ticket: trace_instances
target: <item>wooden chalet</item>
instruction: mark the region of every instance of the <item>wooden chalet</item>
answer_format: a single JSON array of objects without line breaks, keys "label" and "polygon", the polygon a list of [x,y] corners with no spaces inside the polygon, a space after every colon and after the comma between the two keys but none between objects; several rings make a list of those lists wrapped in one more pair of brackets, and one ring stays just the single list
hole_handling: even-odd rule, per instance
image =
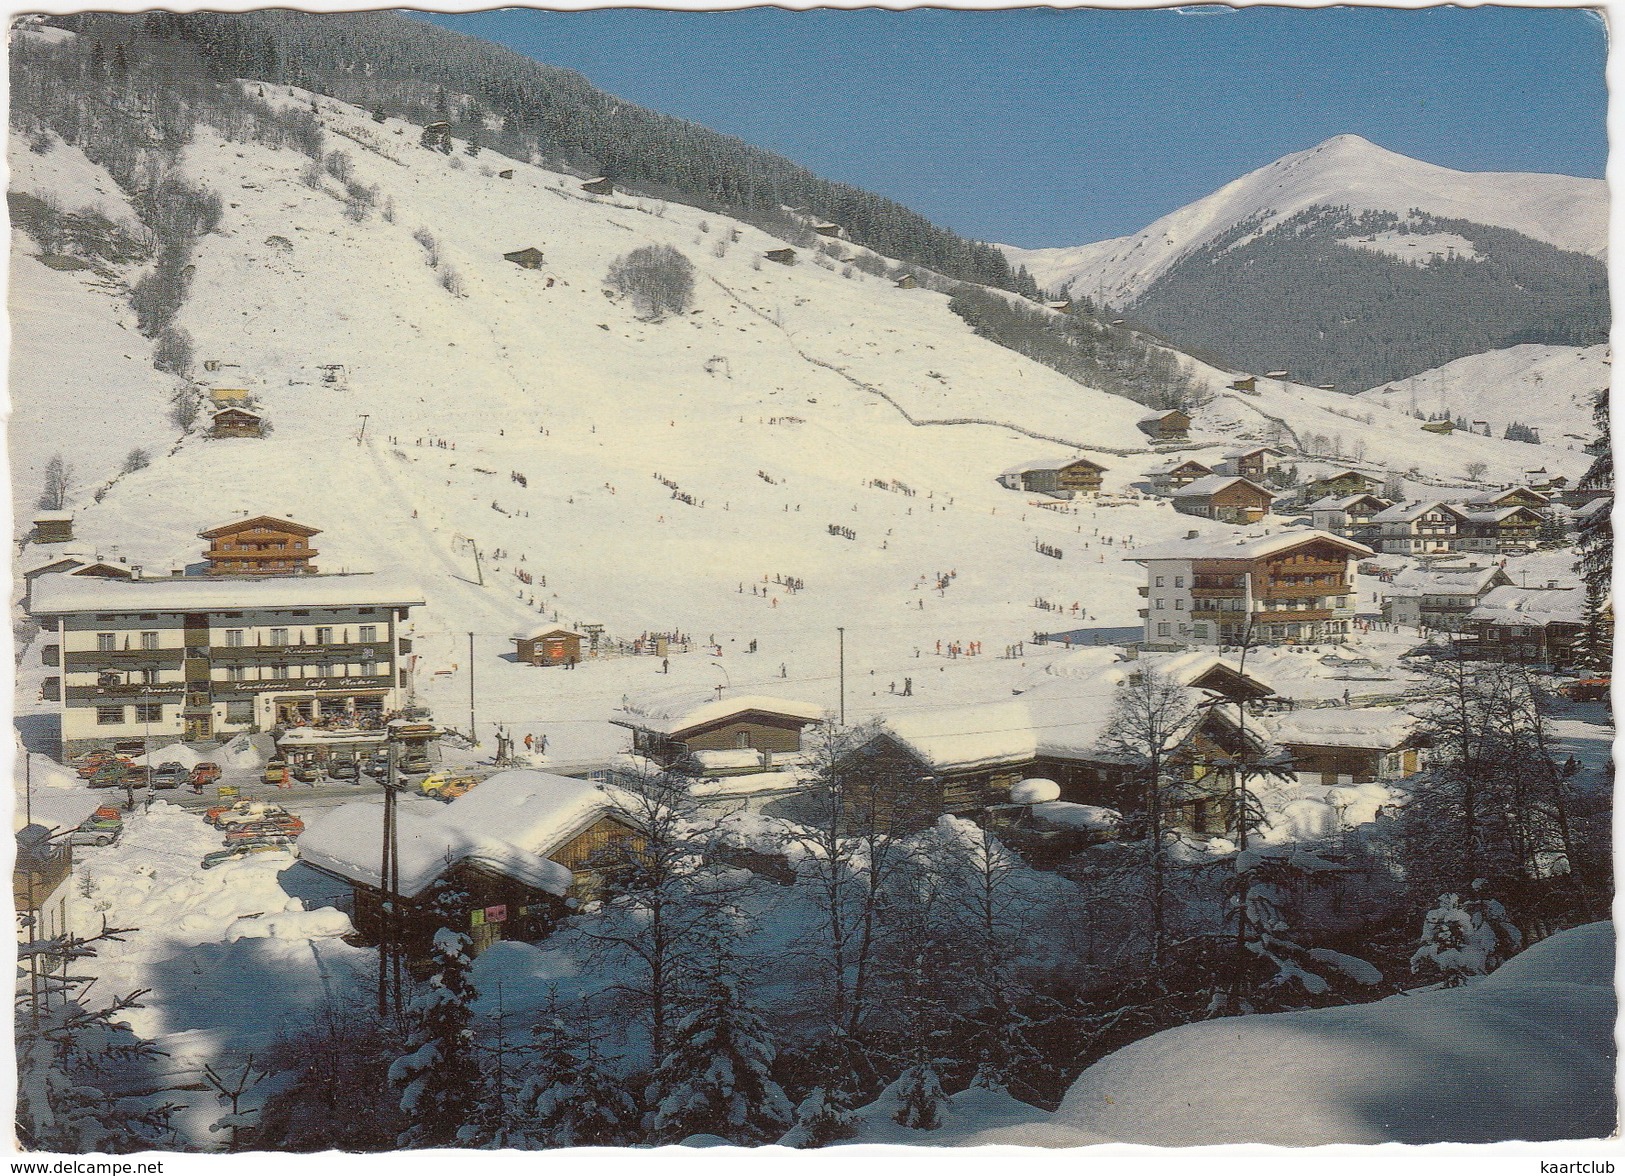
[{"label": "wooden chalet", "polygon": [[315,574],[318,570],[311,562],[319,552],[308,541],[321,530],[273,516],[255,516],[198,533],[211,544],[204,554],[208,575],[270,575]]},{"label": "wooden chalet", "polygon": [[1008,487],[1032,493],[1042,493],[1070,498],[1079,493],[1099,493],[1106,467],[1087,458],[1075,457],[1043,462],[1030,462],[1008,469],[1000,478],[1001,483]]},{"label": "wooden chalet", "polygon": [[1544,513],[1550,509],[1552,498],[1528,486],[1513,486],[1501,490],[1475,495],[1456,505],[1468,510],[1477,511],[1518,506]]},{"label": "wooden chalet", "polygon": [[1181,409],[1172,409],[1144,416],[1137,423],[1139,430],[1157,442],[1174,442],[1188,440],[1192,418]]},{"label": "wooden chalet", "polygon": [[1498,509],[1466,512],[1456,543],[1456,550],[1505,554],[1519,554],[1534,550],[1538,545],[1540,531],[1545,521],[1540,512],[1525,506],[1511,506]]},{"label": "wooden chalet", "polygon": [[1271,458],[1281,456],[1279,451],[1265,444],[1226,452],[1216,471],[1224,474],[1243,477],[1256,483],[1261,482],[1272,466]]},{"label": "wooden chalet", "polygon": [[1176,510],[1189,515],[1237,524],[1246,524],[1259,521],[1268,513],[1275,495],[1244,477],[1227,477],[1210,474],[1173,491],[1173,503]]},{"label": "wooden chalet", "polygon": [[1174,491],[1214,474],[1213,468],[1195,459],[1185,459],[1172,466],[1153,473],[1151,479],[1153,486],[1164,492]]},{"label": "wooden chalet", "polygon": [[212,439],[239,438],[260,438],[264,437],[265,421],[259,414],[240,408],[226,408],[212,414],[208,435]]},{"label": "wooden chalet", "polygon": [[796,251],[791,248],[783,248],[767,251],[763,256],[769,261],[788,266],[793,266],[797,259]]},{"label": "wooden chalet", "polygon": [[1369,522],[1370,544],[1383,554],[1404,555],[1425,555],[1455,550],[1460,535],[1469,516],[1459,508],[1439,501],[1424,501],[1396,504],[1373,515]]},{"label": "wooden chalet", "polygon": [[673,766],[694,752],[751,750],[765,760],[798,754],[804,749],[803,734],[807,728],[823,722],[823,709],[808,703],[771,696],[745,696],[699,701],[690,696],[627,703],[610,721],[633,732],[632,752],[663,768]]},{"label": "wooden chalet", "polygon": [[533,270],[541,270],[545,263],[545,257],[542,251],[534,247],[525,248],[503,254],[503,259],[523,268]]},{"label": "wooden chalet", "polygon": [[[497,773],[442,808],[427,813],[406,809],[397,814],[399,893],[409,959],[426,959],[435,932],[446,927],[470,934],[475,955],[501,940],[536,941],[546,936],[579,902],[597,895],[635,865],[644,845],[635,800],[615,786],[524,769]],[[330,811],[313,822],[300,841],[301,858],[308,864],[352,885],[356,931],[375,942],[379,935],[383,887],[379,866],[383,804],[359,801]]]},{"label": "wooden chalet", "polygon": [[896,280],[894,284],[896,288],[904,290],[910,290],[917,289],[919,285],[917,278],[911,274],[906,274]]},{"label": "wooden chalet", "polygon": [[1373,476],[1344,469],[1311,481],[1305,488],[1305,497],[1312,500],[1327,497],[1344,498],[1359,494],[1377,494],[1382,488],[1382,482]]},{"label": "wooden chalet", "polygon": [[47,511],[35,514],[32,541],[37,544],[52,544],[72,542],[74,514],[68,511]]},{"label": "wooden chalet", "polygon": [[582,185],[582,191],[596,195],[609,196],[614,194],[615,188],[611,180],[605,177],[597,177],[585,181]]},{"label": "wooden chalet", "polygon": [[1313,501],[1305,508],[1315,528],[1337,535],[1363,540],[1369,531],[1372,518],[1392,505],[1389,501],[1368,492],[1342,497],[1331,496]]},{"label": "wooden chalet", "polygon": [[1493,564],[1483,566],[1474,563],[1460,566],[1445,565],[1428,568],[1412,567],[1401,571],[1389,584],[1383,609],[1384,619],[1393,624],[1438,632],[1457,633],[1467,630],[1466,618],[1492,589],[1513,583],[1503,568]]},{"label": "wooden chalet", "polygon": [[1257,376],[1248,375],[1235,380],[1228,386],[1231,390],[1257,395]]},{"label": "wooden chalet", "polygon": [[512,638],[517,648],[517,657],[520,662],[534,666],[574,665],[582,660],[582,644],[585,635],[569,629],[560,627],[549,627],[525,637]]},{"label": "wooden chalet", "polygon": [[1297,710],[1267,719],[1269,733],[1290,758],[1300,784],[1331,786],[1397,781],[1416,774],[1425,764],[1426,736],[1414,716],[1389,708],[1326,707]]},{"label": "wooden chalet", "polygon": [[1544,587],[1521,588],[1508,585],[1492,589],[1468,615],[1467,624],[1477,640],[1477,656],[1487,660],[1568,668],[1574,664],[1578,644],[1585,631],[1585,593],[1578,587],[1562,587],[1552,580]]},{"label": "wooden chalet", "polygon": [[499,179],[508,180],[512,180],[515,174],[514,169],[503,169],[497,173]]},{"label": "wooden chalet", "polygon": [[814,223],[813,228],[818,235],[827,237],[840,238],[845,237],[845,229],[840,225],[832,222]]}]

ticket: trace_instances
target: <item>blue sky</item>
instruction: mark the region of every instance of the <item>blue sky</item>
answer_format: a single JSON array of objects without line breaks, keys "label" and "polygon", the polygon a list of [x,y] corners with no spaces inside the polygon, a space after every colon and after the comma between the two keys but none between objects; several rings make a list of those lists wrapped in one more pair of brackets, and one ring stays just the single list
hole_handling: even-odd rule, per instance
[{"label": "blue sky", "polygon": [[1258,6],[1149,10],[825,10],[496,12],[425,16],[441,25],[507,45],[536,59],[577,70],[598,86],[627,100],[698,122],[783,154],[821,174],[891,196],[965,235],[1031,247],[1074,244],[1125,234],[1255,168],[1340,133],[1355,133],[1394,151],[1460,170],[1537,171],[1601,177],[1606,159],[1605,30],[1587,11],[1533,8],[1303,9]]}]

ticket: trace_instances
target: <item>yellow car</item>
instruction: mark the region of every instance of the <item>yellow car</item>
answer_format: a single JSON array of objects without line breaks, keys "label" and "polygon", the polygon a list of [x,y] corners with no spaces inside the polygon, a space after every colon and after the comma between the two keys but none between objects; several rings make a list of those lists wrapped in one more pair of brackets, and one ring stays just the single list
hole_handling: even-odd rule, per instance
[{"label": "yellow car", "polygon": [[426,777],[419,786],[423,794],[449,800],[461,795],[478,782],[476,777],[463,775],[455,775],[445,772],[436,772]]}]

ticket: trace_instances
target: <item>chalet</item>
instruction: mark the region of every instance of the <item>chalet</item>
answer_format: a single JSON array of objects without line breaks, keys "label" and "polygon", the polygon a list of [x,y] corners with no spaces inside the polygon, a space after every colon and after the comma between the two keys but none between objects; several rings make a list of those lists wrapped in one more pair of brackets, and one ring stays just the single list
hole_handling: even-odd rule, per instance
[{"label": "chalet", "polygon": [[611,180],[605,177],[597,177],[585,181],[582,185],[582,190],[591,194],[607,196],[614,194],[615,189]]},{"label": "chalet", "polygon": [[1084,457],[1062,458],[1024,463],[1006,470],[999,478],[1000,483],[1008,488],[1069,498],[1078,493],[1099,493],[1106,467]]},{"label": "chalet", "polygon": [[217,388],[209,390],[208,397],[215,409],[234,408],[250,408],[254,402],[254,396],[246,389],[236,389]]},{"label": "chalet", "polygon": [[896,280],[894,284],[896,288],[904,290],[912,290],[918,288],[919,283],[916,277],[911,274],[906,274]]},{"label": "chalet", "polygon": [[[577,902],[598,893],[614,874],[632,864],[643,846],[633,798],[615,786],[523,769],[498,773],[445,806],[428,813],[403,806],[396,814],[398,893],[403,909],[409,958],[424,958],[435,932],[446,927],[470,934],[474,955],[503,940],[535,941],[546,936]],[[359,934],[377,940],[385,885],[379,869],[384,808],[381,800],[345,804],[315,819],[299,841],[302,861],[350,884],[354,895],[354,921]]]},{"label": "chalet", "polygon": [[542,251],[534,247],[526,248],[503,254],[503,259],[523,268],[533,270],[539,270],[543,268],[545,263],[545,257]]},{"label": "chalet", "polygon": [[1459,633],[1468,630],[1467,617],[1490,591],[1513,582],[1500,566],[1471,563],[1466,565],[1444,565],[1431,568],[1409,568],[1398,573],[1388,587],[1385,619],[1392,624],[1436,632]]},{"label": "chalet", "polygon": [[515,174],[514,169],[503,169],[497,173],[499,179],[508,180],[512,180]]},{"label": "chalet", "polygon": [[1466,512],[1456,546],[1456,550],[1505,554],[1522,554],[1536,549],[1544,520],[1540,513],[1526,506],[1510,506],[1505,508]]},{"label": "chalet", "polygon": [[803,735],[806,728],[823,722],[823,709],[808,703],[766,696],[740,695],[733,698],[697,700],[688,694],[628,703],[609,722],[633,731],[633,753],[645,757],[661,768],[674,766],[693,753],[729,750],[754,752],[765,767],[777,757],[797,756],[804,750]]},{"label": "chalet", "polygon": [[1585,630],[1585,593],[1577,587],[1560,587],[1552,580],[1544,588],[1498,587],[1490,591],[1467,617],[1468,625],[1477,639],[1478,655],[1486,660],[1561,667],[1573,666],[1577,644]]},{"label": "chalet", "polygon": [[1519,506],[1543,513],[1549,510],[1553,499],[1527,486],[1514,486],[1501,490],[1475,495],[1456,504],[1466,510],[1477,511],[1493,510]]},{"label": "chalet", "polygon": [[37,544],[52,544],[72,542],[74,514],[69,511],[45,511],[36,514],[33,519],[34,525],[32,541]]},{"label": "chalet", "polygon": [[1236,645],[1245,641],[1274,645],[1337,642],[1349,636],[1355,616],[1355,560],[1373,553],[1361,543],[1320,531],[1291,529],[1262,534],[1243,534],[1208,540],[1191,531],[1185,539],[1146,546],[1128,558],[1145,565],[1145,642],[1147,649],[1174,649],[1191,646]]},{"label": "chalet", "polygon": [[1404,712],[1388,708],[1323,707],[1295,711],[1270,717],[1266,724],[1273,739],[1289,756],[1300,784],[1329,786],[1392,782],[1414,775],[1425,765],[1425,737],[1416,718]]},{"label": "chalet", "polygon": [[1275,496],[1271,492],[1243,477],[1226,477],[1212,474],[1173,491],[1173,505],[1180,513],[1232,523],[1247,524],[1257,522],[1266,515]]},{"label": "chalet", "polygon": [[1310,500],[1327,497],[1345,497],[1363,493],[1375,494],[1381,490],[1382,484],[1380,480],[1369,475],[1344,469],[1311,481],[1305,488],[1305,497]]},{"label": "chalet", "polygon": [[1460,533],[1468,516],[1458,508],[1433,499],[1391,506],[1370,517],[1370,545],[1385,554],[1420,555],[1454,550]]},{"label": "chalet", "polygon": [[[982,819],[998,806],[1020,803],[1013,790],[1022,781],[1036,775],[1057,783],[1062,802],[1122,811],[1133,807],[1137,797],[1127,783],[1131,765],[1102,744],[1118,691],[1141,671],[1116,660],[1081,678],[1069,678],[1005,702],[900,712],[840,763],[849,820],[875,822],[885,827],[927,825],[944,813]],[[1269,693],[1268,687],[1211,657],[1176,680],[1210,698],[1188,730],[1180,733],[1166,765],[1171,779],[1181,782],[1181,799],[1170,814],[1170,824],[1198,833],[1224,833],[1234,766],[1246,756],[1251,764],[1268,758],[1257,727],[1249,734],[1236,706],[1198,680],[1224,681],[1244,694]]]},{"label": "chalet", "polygon": [[1454,432],[1455,426],[1451,420],[1444,419],[1425,422],[1421,427],[1425,431],[1436,434],[1448,435]]},{"label": "chalet", "polygon": [[402,707],[408,689],[410,641],[405,630],[410,611],[424,602],[415,585],[383,575],[184,577],[121,580],[57,573],[40,576],[32,587],[30,615],[54,632],[62,663],[61,738],[68,755],[152,736],[202,740],[329,718],[357,721],[379,718]]},{"label": "chalet", "polygon": [[1172,465],[1152,472],[1150,476],[1153,487],[1165,493],[1178,490],[1195,482],[1199,479],[1210,477],[1215,473],[1214,469],[1195,459],[1184,459]]},{"label": "chalet", "polygon": [[844,238],[845,230],[841,225],[830,222],[814,223],[813,228],[816,233],[824,237]]},{"label": "chalet", "polygon": [[1289,372],[1285,370],[1269,371],[1265,374],[1266,378],[1284,381],[1289,380]]},{"label": "chalet", "polygon": [[1156,442],[1171,442],[1188,440],[1192,418],[1185,412],[1178,409],[1171,409],[1146,415],[1137,422],[1137,428]]},{"label": "chalet", "polygon": [[1250,376],[1239,377],[1228,386],[1231,390],[1257,395],[1257,376]]},{"label": "chalet", "polygon": [[1060,301],[1053,301],[1045,303],[1046,308],[1057,313],[1068,314],[1072,312],[1072,303],[1068,300],[1062,300]]},{"label": "chalet", "polygon": [[1281,456],[1280,451],[1268,446],[1253,446],[1230,451],[1224,454],[1222,460],[1215,468],[1215,472],[1246,478],[1256,483],[1262,481],[1274,464],[1271,459]]},{"label": "chalet", "polygon": [[1377,514],[1391,506],[1391,502],[1369,493],[1359,493],[1341,497],[1329,496],[1315,500],[1305,508],[1315,528],[1337,535],[1363,540],[1370,533],[1371,521]]},{"label": "chalet", "polygon": [[535,666],[575,665],[581,661],[584,635],[568,629],[555,626],[539,630],[531,635],[513,638],[517,648],[517,659],[524,664]]},{"label": "chalet", "polygon": [[796,250],[789,248],[782,248],[768,251],[763,255],[769,261],[788,266],[796,265]]},{"label": "chalet", "polygon": [[209,541],[210,546],[204,553],[208,574],[216,576],[314,574],[319,570],[310,562],[319,554],[308,541],[322,531],[318,529],[273,516],[256,516],[200,532],[199,537]]},{"label": "chalet", "polygon": [[213,413],[207,435],[213,439],[236,438],[263,438],[265,430],[265,420],[259,414],[241,408],[228,408]]}]

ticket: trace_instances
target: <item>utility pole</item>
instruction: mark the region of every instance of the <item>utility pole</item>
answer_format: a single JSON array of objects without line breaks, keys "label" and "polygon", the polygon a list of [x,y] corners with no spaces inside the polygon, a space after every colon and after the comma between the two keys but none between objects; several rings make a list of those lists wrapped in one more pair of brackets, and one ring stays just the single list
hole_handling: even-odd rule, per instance
[{"label": "utility pole", "polygon": [[475,747],[479,746],[475,716],[475,677],[474,654],[474,633],[470,630],[468,634],[469,686],[469,733]]},{"label": "utility pole", "polygon": [[360,432],[357,439],[358,446],[364,444],[364,438],[367,425],[370,414],[360,414],[360,418],[362,423]]},{"label": "utility pole", "polygon": [[396,785],[394,749],[385,743],[389,754],[384,789],[384,802],[382,814],[382,838],[380,872],[380,917],[377,992],[377,1013],[381,1019],[388,1014],[393,943],[393,915],[394,899],[390,884],[395,848],[393,833],[393,823]]},{"label": "utility pole", "polygon": [[844,653],[844,627],[838,627],[839,669],[839,717],[840,725],[844,728],[846,724],[846,691]]}]

